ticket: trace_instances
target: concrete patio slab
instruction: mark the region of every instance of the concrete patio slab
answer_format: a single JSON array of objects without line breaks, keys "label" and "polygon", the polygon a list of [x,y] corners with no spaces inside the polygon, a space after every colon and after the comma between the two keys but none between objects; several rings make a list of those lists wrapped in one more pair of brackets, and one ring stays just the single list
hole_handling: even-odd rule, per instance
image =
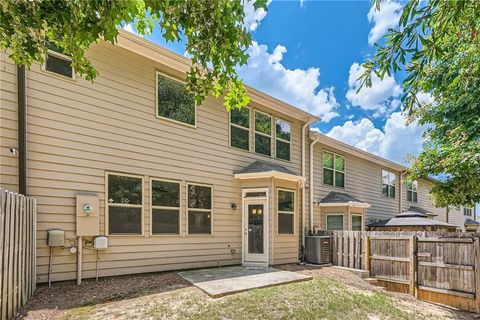
[{"label": "concrete patio slab", "polygon": [[215,298],[256,288],[260,288],[289,283],[311,280],[313,277],[293,272],[281,270],[269,267],[267,268],[235,266],[231,267],[214,268],[177,272],[181,277],[190,282],[210,296]]}]

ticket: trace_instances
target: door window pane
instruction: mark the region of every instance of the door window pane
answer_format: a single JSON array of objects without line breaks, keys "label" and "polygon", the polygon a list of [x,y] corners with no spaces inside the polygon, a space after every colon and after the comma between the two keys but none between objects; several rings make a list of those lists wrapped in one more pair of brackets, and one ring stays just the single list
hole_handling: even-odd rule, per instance
[{"label": "door window pane", "polygon": [[195,125],[196,107],[194,97],[189,93],[188,93],[184,84],[180,82],[157,73],[157,115],[162,117],[192,125]]},{"label": "door window pane", "polygon": [[328,215],[326,216],[327,224],[327,230],[343,230],[343,215]]},{"label": "door window pane", "polygon": [[248,205],[248,253],[260,254],[264,254],[264,221],[263,223],[264,215],[264,205]]}]

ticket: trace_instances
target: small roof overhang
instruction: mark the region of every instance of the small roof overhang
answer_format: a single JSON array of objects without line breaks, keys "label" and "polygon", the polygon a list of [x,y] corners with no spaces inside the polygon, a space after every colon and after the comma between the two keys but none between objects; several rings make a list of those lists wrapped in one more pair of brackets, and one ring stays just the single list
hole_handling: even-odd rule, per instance
[{"label": "small roof overhang", "polygon": [[397,217],[376,222],[372,223],[367,226],[372,227],[440,227],[453,228],[457,228],[457,226],[444,222],[433,219],[431,219],[424,217],[420,217]]},{"label": "small roof overhang", "polygon": [[246,167],[238,171],[234,172],[234,179],[244,180],[261,179],[275,178],[289,181],[293,181],[297,182],[299,181],[303,184],[307,178],[301,176],[282,166],[277,164],[265,161],[258,160],[252,163]]},{"label": "small roof overhang", "polygon": [[480,222],[478,221],[477,221],[470,219],[466,218],[468,219],[465,219],[464,225],[475,226],[479,226],[480,224]]},{"label": "small roof overhang", "polygon": [[360,208],[367,208],[371,207],[371,205],[355,198],[346,193],[332,191],[326,196],[321,200],[314,204],[321,207],[333,207],[348,206]]}]

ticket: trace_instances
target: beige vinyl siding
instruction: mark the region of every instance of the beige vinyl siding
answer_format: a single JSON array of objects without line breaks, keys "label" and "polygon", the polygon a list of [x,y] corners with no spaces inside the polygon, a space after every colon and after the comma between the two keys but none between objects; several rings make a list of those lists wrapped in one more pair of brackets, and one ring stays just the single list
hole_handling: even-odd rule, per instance
[{"label": "beige vinyl siding", "polygon": [[[387,219],[392,217],[399,212],[399,183],[400,173],[394,170],[376,163],[341,151],[322,143],[317,143],[314,147],[314,201],[317,202],[324,198],[329,192],[333,191],[346,193],[358,199],[371,205],[370,208],[365,209],[365,222],[370,217],[381,219]],[[338,154],[345,157],[345,188],[341,188],[323,184],[322,156],[324,150]],[[395,173],[397,177],[396,194],[395,198],[386,197],[382,195],[382,179],[381,172],[383,168]],[[323,220],[324,216],[320,214],[320,209],[317,205],[314,209],[314,226],[322,227],[326,224]],[[321,222],[320,217],[323,217]]]},{"label": "beige vinyl siding", "polygon": [[[446,221],[446,208],[437,208],[434,204],[430,197],[430,193],[431,187],[432,182],[428,180],[424,179],[420,179],[417,181],[418,185],[417,202],[407,201],[407,190],[406,183],[403,183],[402,187],[403,201],[402,206],[404,211],[408,209],[411,206],[417,206],[422,208],[432,213],[438,215],[432,218],[441,221]],[[403,178],[406,180],[406,177]]]},{"label": "beige vinyl siding", "polygon": [[[450,207],[448,216],[449,220],[448,222],[459,227],[464,231],[464,227],[465,219],[468,218],[464,216],[463,211],[463,207],[461,206],[459,207]],[[468,217],[472,219],[474,218],[472,217]]]},{"label": "beige vinyl siding", "polygon": [[0,155],[0,184],[3,188],[18,192],[18,158],[10,152],[10,148],[18,148],[17,135],[17,95],[16,66],[7,63],[8,58],[8,54],[0,52],[0,62],[1,66],[0,71]]},{"label": "beige vinyl siding", "polygon": [[[300,121],[272,111],[253,102],[252,107],[292,122],[291,162],[283,161],[230,147],[228,114],[223,106],[223,101],[209,98],[198,108],[197,129],[155,118],[155,71],[159,70],[168,74],[179,75],[167,66],[176,64],[164,56],[164,64],[156,63],[119,47],[102,43],[92,48],[88,55],[100,74],[93,84],[78,77],[75,81],[52,76],[40,70],[40,65],[34,65],[27,73],[28,135],[28,193],[38,199],[38,269],[38,281],[43,282],[47,280],[48,250],[46,243],[46,230],[55,227],[66,229],[67,245],[76,245],[75,222],[75,197],[78,192],[96,192],[100,198],[100,232],[105,233],[105,171],[144,176],[144,236],[109,236],[109,250],[100,253],[100,276],[211,266],[237,264],[241,261],[241,184],[233,179],[233,172],[259,159],[276,162],[300,175],[301,171]],[[182,184],[181,235],[176,237],[150,236],[150,178],[179,180]],[[16,144],[16,67],[2,54],[4,60],[2,72],[2,139],[2,186],[16,186],[16,158],[9,156],[3,143]],[[185,186],[187,182],[213,185],[213,235],[186,235]],[[53,268],[53,281],[74,279],[76,275],[76,256],[63,249],[55,249]],[[291,244],[281,239],[274,251],[281,261],[296,262],[297,255]],[[84,249],[83,268],[85,278],[95,276],[95,255],[93,250]],[[236,203],[239,208],[235,211],[231,209],[231,203]]]}]

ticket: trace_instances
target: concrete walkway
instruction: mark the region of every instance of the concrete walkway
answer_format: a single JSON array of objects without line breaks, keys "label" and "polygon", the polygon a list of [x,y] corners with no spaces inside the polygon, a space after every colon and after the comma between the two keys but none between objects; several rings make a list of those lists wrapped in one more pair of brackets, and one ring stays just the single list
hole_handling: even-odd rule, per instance
[{"label": "concrete walkway", "polygon": [[311,280],[313,277],[293,272],[281,270],[270,267],[266,268],[250,267],[235,266],[231,267],[214,268],[177,272],[180,276],[202,290],[210,296],[215,298],[252,289],[295,282]]}]

